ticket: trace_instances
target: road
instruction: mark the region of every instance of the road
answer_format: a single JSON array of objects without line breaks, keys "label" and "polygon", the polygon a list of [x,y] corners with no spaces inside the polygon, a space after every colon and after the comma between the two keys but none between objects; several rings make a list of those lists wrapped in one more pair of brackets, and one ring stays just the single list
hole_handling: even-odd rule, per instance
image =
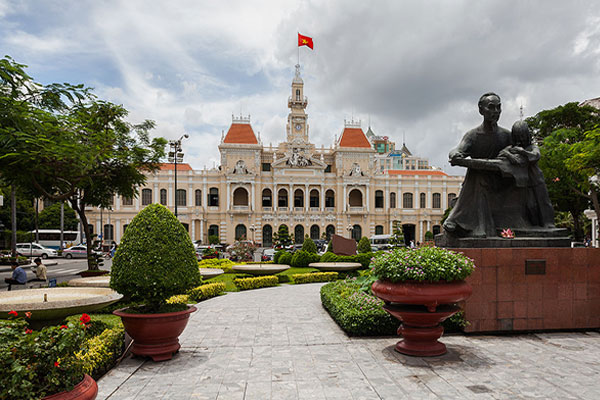
[{"label": "road", "polygon": [[[73,259],[69,260],[60,258],[50,259],[48,261],[56,261],[57,265],[47,265],[47,273],[48,279],[56,279],[58,283],[80,277],[78,273],[87,269],[87,260],[79,259]],[[9,266],[0,266],[0,291],[6,291],[8,285],[4,282],[4,278],[9,278],[12,273]],[[112,264],[112,260],[103,260],[104,264],[100,269],[109,270]],[[25,268],[28,279],[33,279],[35,275],[32,268]]]}]

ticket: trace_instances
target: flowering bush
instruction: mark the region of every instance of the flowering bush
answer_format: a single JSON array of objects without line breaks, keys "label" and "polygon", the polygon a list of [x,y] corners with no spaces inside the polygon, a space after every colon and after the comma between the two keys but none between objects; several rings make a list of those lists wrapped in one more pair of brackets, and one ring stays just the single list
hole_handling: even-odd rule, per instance
[{"label": "flowering bush", "polygon": [[[2,339],[0,346],[0,399],[30,399],[39,398],[63,391],[70,390],[84,378],[84,361],[76,357],[75,353],[81,350],[86,335],[90,320],[88,314],[83,314],[78,323],[70,323],[66,325],[46,327],[39,331],[35,331],[29,328],[26,320],[20,317],[17,312],[11,311],[8,316],[9,320],[0,321],[0,335]],[[25,313],[25,318],[29,318],[30,313]]]},{"label": "flowering bush", "polygon": [[258,246],[252,243],[245,241],[239,241],[229,248],[229,252],[231,253],[231,260],[236,261],[252,261],[254,252],[258,249]]},{"label": "flowering bush", "polygon": [[514,238],[515,236],[513,232],[510,228],[509,228],[502,230],[501,235],[504,238]]},{"label": "flowering bush", "polygon": [[379,279],[393,282],[412,281],[426,281],[430,282],[463,280],[472,273],[475,267],[472,260],[460,253],[437,247],[422,247],[417,249],[399,248],[387,253],[383,253],[373,258],[371,262],[371,267],[375,276]]}]

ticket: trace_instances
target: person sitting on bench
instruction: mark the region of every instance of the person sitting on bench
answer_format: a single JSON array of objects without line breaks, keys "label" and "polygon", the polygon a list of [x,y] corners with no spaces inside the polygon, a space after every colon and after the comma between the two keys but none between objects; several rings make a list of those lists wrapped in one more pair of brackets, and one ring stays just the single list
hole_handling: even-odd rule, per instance
[{"label": "person sitting on bench", "polygon": [[11,262],[11,269],[13,270],[11,278],[5,278],[5,282],[8,283],[8,291],[12,290],[12,285],[18,284],[21,285],[26,285],[27,279],[26,272],[20,267],[18,262],[16,260]]},{"label": "person sitting on bench", "polygon": [[46,283],[48,281],[47,276],[47,269],[40,258],[36,258],[33,262],[37,265],[34,271],[37,278],[31,279],[27,282],[42,282]]}]

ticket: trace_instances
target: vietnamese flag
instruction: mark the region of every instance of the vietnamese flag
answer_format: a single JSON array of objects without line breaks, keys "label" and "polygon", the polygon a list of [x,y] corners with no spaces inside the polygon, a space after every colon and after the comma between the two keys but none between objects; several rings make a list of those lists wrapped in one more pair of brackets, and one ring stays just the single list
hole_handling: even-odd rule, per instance
[{"label": "vietnamese flag", "polygon": [[302,35],[298,33],[298,47],[303,46],[307,46],[311,49],[313,49],[313,39],[310,37]]}]

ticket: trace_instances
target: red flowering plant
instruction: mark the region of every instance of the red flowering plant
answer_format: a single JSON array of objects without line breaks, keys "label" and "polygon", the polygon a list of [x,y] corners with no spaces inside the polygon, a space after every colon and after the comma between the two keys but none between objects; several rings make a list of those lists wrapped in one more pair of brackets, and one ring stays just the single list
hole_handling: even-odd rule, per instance
[{"label": "red flowering plant", "polygon": [[90,317],[83,313],[79,324],[70,323],[62,326],[49,326],[39,330],[30,329],[27,320],[32,313],[19,313],[14,310],[4,316],[0,315],[0,325],[0,372],[0,399],[28,399],[39,398],[64,391],[70,390],[77,384],[82,381],[84,376],[82,360],[75,357],[75,353],[80,350],[89,326]]}]

